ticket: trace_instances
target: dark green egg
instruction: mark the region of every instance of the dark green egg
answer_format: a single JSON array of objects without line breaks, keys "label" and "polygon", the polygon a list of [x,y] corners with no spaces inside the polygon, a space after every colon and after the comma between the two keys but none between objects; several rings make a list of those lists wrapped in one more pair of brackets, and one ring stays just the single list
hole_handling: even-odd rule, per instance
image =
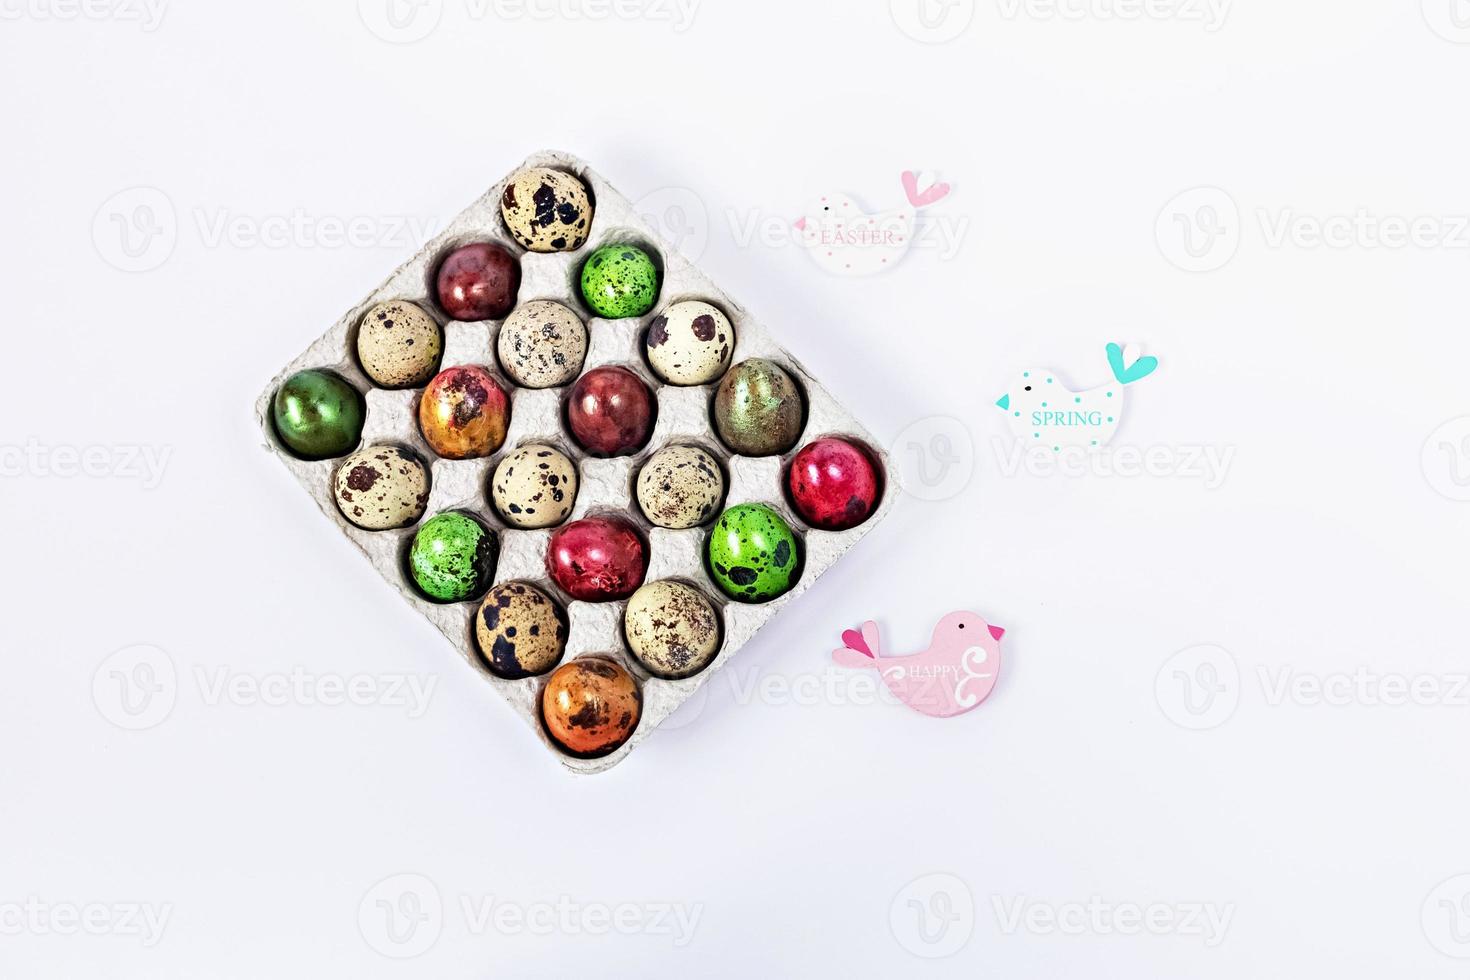
[{"label": "dark green egg", "polygon": [[273,404],[273,422],[277,435],[293,454],[303,459],[318,460],[342,456],[356,447],[360,440],[365,414],[364,398],[356,389],[335,374],[319,370],[306,370],[293,375],[285,381],[277,392]]},{"label": "dark green egg", "polygon": [[805,412],[802,392],[795,380],[779,365],[766,359],[752,358],[737,365],[729,371],[717,389],[713,412],[715,425],[721,439],[735,452],[748,456],[778,455],[791,449],[799,439],[803,428]]},{"label": "dark green egg", "polygon": [[801,561],[796,538],[788,524],[774,509],[762,504],[742,504],[727,509],[716,523],[707,547],[710,576],[728,596],[738,601],[752,603],[769,601],[789,591],[800,576]]}]

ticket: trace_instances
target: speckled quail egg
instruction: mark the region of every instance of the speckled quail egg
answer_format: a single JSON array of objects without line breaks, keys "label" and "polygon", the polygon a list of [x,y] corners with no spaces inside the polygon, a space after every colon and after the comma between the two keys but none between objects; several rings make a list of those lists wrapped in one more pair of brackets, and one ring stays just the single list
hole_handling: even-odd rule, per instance
[{"label": "speckled quail egg", "polygon": [[624,618],[624,632],[631,651],[651,673],[667,678],[689,677],[705,668],[718,652],[720,641],[719,620],[711,604],[700,592],[679,582],[664,580],[643,585],[629,600]]},{"label": "speckled quail egg", "polygon": [[406,301],[391,301],[376,305],[362,318],[358,334],[357,345],[359,360],[364,370],[377,385],[387,388],[413,387],[424,383],[436,373],[443,347],[441,328],[426,312],[414,304]]},{"label": "speckled quail egg", "polygon": [[476,635],[481,652],[492,672],[501,677],[513,679],[545,673],[559,662],[563,654],[568,634],[568,623],[564,611],[545,593],[531,585],[519,582],[507,582],[496,586],[485,596],[476,618]]},{"label": "speckled quail egg", "polygon": [[593,211],[586,185],[571,173],[544,167],[522,169],[511,177],[502,193],[501,212],[508,229],[519,243],[533,252],[572,251],[582,246],[590,231]]},{"label": "speckled quail egg", "polygon": [[707,521],[717,513],[725,490],[724,475],[714,457],[703,449],[687,446],[669,446],[651,455],[640,472],[637,484],[638,503],[647,518],[658,526],[673,529],[692,528]]},{"label": "speckled quail egg", "polygon": [[569,516],[576,499],[578,480],[576,467],[568,457],[553,447],[540,444],[524,446],[506,455],[498,464],[492,478],[492,496],[497,510],[508,523],[519,528],[543,528],[560,524]]},{"label": "speckled quail egg", "polygon": [[374,531],[407,526],[417,521],[423,514],[429,497],[430,482],[427,470],[421,461],[407,451],[391,446],[374,446],[362,450],[347,458],[337,470],[334,496],[337,506],[348,521],[361,528]]},{"label": "speckled quail egg", "polygon": [[653,319],[646,334],[645,343],[650,363],[657,374],[670,384],[685,386],[706,384],[720,377],[728,366],[734,345],[734,331],[726,315],[711,304],[700,301],[684,301],[672,305]]},{"label": "speckled quail egg", "polygon": [[546,300],[538,300],[523,304],[512,312],[502,325],[496,345],[503,369],[520,385],[528,388],[545,388],[566,384],[579,374],[587,348],[587,330],[575,313],[560,303]]}]

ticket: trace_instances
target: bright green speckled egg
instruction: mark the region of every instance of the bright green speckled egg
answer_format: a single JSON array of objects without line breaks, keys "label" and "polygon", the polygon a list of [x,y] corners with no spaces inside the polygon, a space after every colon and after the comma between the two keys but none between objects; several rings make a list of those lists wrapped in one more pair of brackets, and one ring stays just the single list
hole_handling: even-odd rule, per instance
[{"label": "bright green speckled egg", "polygon": [[441,602],[456,602],[475,597],[484,592],[493,579],[497,554],[497,544],[494,532],[469,515],[457,512],[444,512],[423,523],[415,537],[409,554],[409,567],[414,583],[426,597]]},{"label": "bright green speckled egg", "polygon": [[282,384],[273,401],[272,419],[277,435],[293,454],[303,459],[318,460],[342,456],[358,445],[365,417],[364,399],[356,389],[335,374],[319,370],[306,370],[294,374]]},{"label": "bright green speckled egg", "polygon": [[785,520],[773,509],[763,504],[742,504],[727,509],[715,524],[708,546],[709,571],[713,579],[727,595],[740,602],[755,603],[769,601],[789,591],[799,578],[801,561],[795,536]]},{"label": "bright green speckled egg", "polygon": [[628,244],[610,244],[597,249],[582,267],[581,286],[585,300],[598,316],[611,319],[641,316],[653,308],[659,293],[658,271],[650,255],[639,246]]}]

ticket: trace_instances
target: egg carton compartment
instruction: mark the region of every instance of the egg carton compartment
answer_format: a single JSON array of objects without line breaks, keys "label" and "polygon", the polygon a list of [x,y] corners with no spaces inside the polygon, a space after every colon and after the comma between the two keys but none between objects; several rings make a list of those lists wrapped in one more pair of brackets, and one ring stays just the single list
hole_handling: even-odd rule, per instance
[{"label": "egg carton compartment", "polygon": [[[809,526],[787,499],[784,472],[797,452],[814,440],[831,434],[865,446],[886,483],[888,458],[863,427],[749,313],[645,224],[627,199],[580,159],[564,153],[547,151],[531,155],[520,167],[547,167],[573,173],[583,181],[595,206],[589,238],[576,252],[526,252],[507,231],[500,214],[500,195],[513,173],[491,188],[271,380],[254,407],[267,443],[322,509],[400,594],[435,626],[523,718],[564,767],[578,773],[604,772],[624,759],[768,622],[809,587],[889,512],[895,493],[887,484],[867,521],[847,531],[829,531]],[[589,759],[568,755],[550,738],[541,720],[540,699],[549,673],[510,681],[491,672],[475,641],[475,618],[481,602],[436,603],[419,594],[407,571],[407,551],[422,521],[447,510],[468,513],[493,530],[500,544],[493,585],[524,581],[551,596],[564,610],[570,627],[561,663],[590,654],[611,657],[628,669],[642,686],[642,717],[630,738],[609,755]],[[565,453],[578,469],[579,485],[569,522],[591,515],[617,515],[635,525],[647,544],[647,583],[671,578],[693,587],[709,601],[721,623],[720,649],[708,667],[688,678],[668,679],[650,674],[626,647],[622,626],[626,601],[590,602],[572,599],[550,577],[545,560],[554,528],[527,530],[506,525],[492,502],[489,483],[504,455],[532,443],[550,445]],[[602,458],[583,452],[566,427],[566,402],[573,383],[543,390],[518,387],[498,362],[496,344],[502,321],[455,322],[437,304],[434,277],[440,258],[463,243],[495,241],[518,256],[522,275],[515,306],[535,300],[552,300],[575,312],[587,327],[588,345],[579,376],[596,367],[621,366],[636,374],[655,395],[656,415],[648,443],[629,456]],[[730,368],[750,358],[765,358],[782,366],[803,388],[806,409],[802,434],[790,451],[778,456],[752,457],[732,453],[715,431],[711,410],[718,381],[688,388],[665,384],[650,367],[643,339],[654,318],[673,302],[698,299],[724,311],[735,333]],[[421,520],[406,528],[364,531],[345,519],[334,500],[334,477],[343,457],[312,462],[292,455],[275,432],[271,402],[285,378],[308,368],[332,372],[364,394],[366,412],[359,446],[392,445],[415,453],[430,472],[429,498]],[[419,430],[417,411],[423,388],[376,388],[356,359],[358,326],[367,310],[388,299],[414,302],[441,326],[444,344],[437,369],[476,364],[491,372],[511,398],[509,426],[502,448],[487,458],[457,460],[437,457]],[[705,563],[706,544],[719,511],[741,503],[766,503],[786,520],[797,539],[802,573],[790,591],[759,605],[733,601],[712,580]],[[714,456],[726,478],[725,500],[707,524],[683,531],[653,526],[638,507],[635,490],[638,471],[655,451],[672,445],[697,446]],[[648,251],[660,273],[659,297],[645,316],[613,320],[594,316],[578,285],[583,264],[601,245],[632,242]]]}]

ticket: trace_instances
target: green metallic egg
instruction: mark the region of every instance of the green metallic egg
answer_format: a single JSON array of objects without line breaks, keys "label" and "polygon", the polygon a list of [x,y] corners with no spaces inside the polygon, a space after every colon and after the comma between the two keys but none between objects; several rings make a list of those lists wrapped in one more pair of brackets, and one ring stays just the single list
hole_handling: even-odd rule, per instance
[{"label": "green metallic egg", "polygon": [[752,358],[737,365],[728,372],[715,393],[713,418],[720,438],[735,452],[748,456],[778,455],[791,449],[799,439],[804,425],[805,409],[801,389],[791,375],[775,362],[760,358]]},{"label": "green metallic egg", "polygon": [[627,244],[612,244],[597,249],[582,267],[581,288],[586,302],[598,316],[611,319],[641,316],[653,308],[659,293],[659,280],[657,268],[648,253],[638,246]]},{"label": "green metallic egg", "polygon": [[773,509],[763,504],[742,504],[727,509],[716,523],[707,547],[710,575],[727,595],[740,602],[755,603],[769,601],[789,591],[799,578],[801,561],[795,536],[785,520]]},{"label": "green metallic egg", "polygon": [[493,580],[497,555],[497,541],[494,533],[469,514],[446,512],[435,516],[423,524],[415,536],[409,553],[409,568],[415,585],[428,598],[442,602],[456,602],[476,597],[485,591]]},{"label": "green metallic egg", "polygon": [[318,370],[306,370],[293,375],[285,381],[277,392],[273,404],[273,422],[277,435],[293,454],[303,459],[318,460],[342,456],[358,445],[364,421],[365,409],[363,397],[355,388],[334,374]]}]

